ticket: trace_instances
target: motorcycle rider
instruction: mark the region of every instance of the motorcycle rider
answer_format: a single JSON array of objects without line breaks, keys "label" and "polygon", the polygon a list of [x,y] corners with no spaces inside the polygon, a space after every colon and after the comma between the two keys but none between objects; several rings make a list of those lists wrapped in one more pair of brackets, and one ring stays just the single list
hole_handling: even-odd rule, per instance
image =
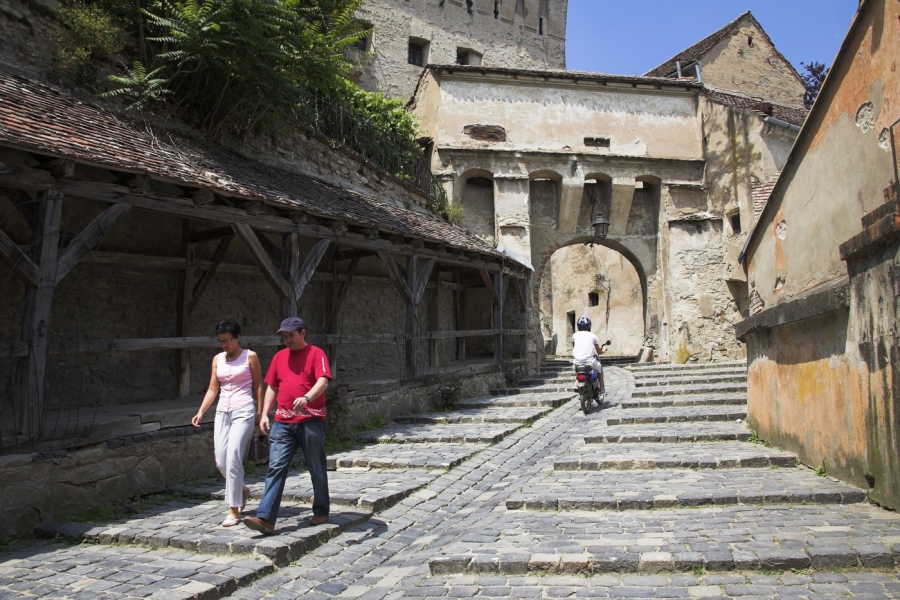
[{"label": "motorcycle rider", "polygon": [[591,332],[591,320],[585,315],[580,318],[577,323],[577,327],[578,331],[573,334],[573,361],[575,366],[589,366],[598,373],[599,394],[605,394],[605,389],[602,366],[598,357],[606,352],[606,348],[601,346],[596,335]]}]

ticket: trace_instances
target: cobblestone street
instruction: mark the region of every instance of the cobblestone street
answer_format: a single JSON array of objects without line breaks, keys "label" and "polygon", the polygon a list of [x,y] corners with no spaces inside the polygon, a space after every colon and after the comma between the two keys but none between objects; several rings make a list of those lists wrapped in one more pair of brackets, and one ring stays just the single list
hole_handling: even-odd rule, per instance
[{"label": "cobblestone street", "polygon": [[[333,518],[324,528],[306,524],[312,491],[306,472],[295,473],[289,480],[277,535],[265,538],[243,527],[221,529],[223,485],[217,479],[176,486],[177,498],[116,521],[85,523],[42,523],[36,530],[45,539],[0,554],[0,599],[26,597],[210,599],[227,596],[246,599],[340,598],[709,598],[900,598],[900,516],[867,503],[865,492],[800,466],[792,455],[752,441],[746,426],[746,375],[741,365],[677,366],[643,365],[607,369],[607,402],[585,416],[571,391],[567,364],[551,361],[538,377],[489,397],[463,400],[458,411],[401,417],[387,427],[357,436],[365,444],[329,458]],[[260,496],[262,480],[252,480],[255,499]]]}]

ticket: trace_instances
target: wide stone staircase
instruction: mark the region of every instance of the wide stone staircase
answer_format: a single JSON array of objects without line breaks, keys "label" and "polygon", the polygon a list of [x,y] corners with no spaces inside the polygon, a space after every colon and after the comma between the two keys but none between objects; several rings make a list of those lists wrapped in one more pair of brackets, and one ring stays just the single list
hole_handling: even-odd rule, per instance
[{"label": "wide stone staircase", "polygon": [[[800,466],[792,454],[768,447],[746,428],[746,370],[741,363],[698,365],[638,365],[607,369],[607,402],[585,415],[579,410],[568,360],[548,361],[536,376],[459,403],[455,410],[401,416],[385,427],[357,434],[359,445],[329,457],[332,512],[328,525],[309,527],[312,491],[307,473],[299,470],[288,479],[276,536],[264,537],[244,527],[221,528],[224,512],[222,480],[210,479],[172,487],[167,494],[134,502],[129,514],[95,515],[75,521],[41,523],[35,532],[49,539],[0,553],[0,597],[213,599],[231,595],[242,599],[407,598],[737,597],[900,598],[900,516],[867,503],[865,492]],[[246,509],[251,515],[262,489],[264,472],[248,477],[255,496]]]},{"label": "wide stone staircase", "polygon": [[[287,565],[351,528],[365,528],[373,516],[434,482],[442,474],[572,399],[575,392],[558,384],[555,392],[520,390],[515,395],[491,396],[462,399],[455,410],[400,416],[385,428],[357,433],[358,446],[328,457],[329,483],[332,510],[328,524],[312,528],[307,521],[311,515],[312,489],[308,474],[300,470],[287,479],[275,537],[265,537],[240,525],[226,529],[219,525],[224,516],[224,483],[219,477],[172,486],[168,493],[134,505],[132,515],[107,517],[79,516],[78,521],[40,523],[34,530],[39,537],[93,544],[53,549],[53,560],[20,558],[5,561],[0,553],[0,598],[4,597],[3,577],[33,577],[33,583],[15,582],[10,589],[26,595],[50,594],[60,597],[126,597],[145,597],[154,594],[167,598],[215,598],[227,596],[265,575]],[[264,488],[264,469],[246,477],[253,494],[247,509],[251,514]],[[541,373],[553,378],[563,366],[547,365]],[[385,525],[379,522],[370,524],[373,529]]]},{"label": "wide stone staircase", "polygon": [[[552,466],[505,501],[506,514],[445,548],[429,562],[433,576],[479,575],[711,573],[715,572],[858,569],[892,569],[900,556],[900,521],[895,514],[868,505],[865,492],[801,467],[790,453],[766,447],[746,427],[746,371],[741,363],[704,365],[629,365],[631,393],[617,405],[590,415],[569,446],[553,458]],[[554,386],[553,379],[541,383],[540,387]]]}]

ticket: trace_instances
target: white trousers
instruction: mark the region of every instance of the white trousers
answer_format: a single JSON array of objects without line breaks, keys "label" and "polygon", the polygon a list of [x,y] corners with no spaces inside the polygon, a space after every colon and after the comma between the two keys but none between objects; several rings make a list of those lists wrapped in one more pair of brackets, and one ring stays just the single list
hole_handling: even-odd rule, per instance
[{"label": "white trousers", "polygon": [[254,430],[256,413],[255,403],[229,412],[216,412],[214,431],[214,442],[216,466],[226,480],[225,499],[229,507],[240,507],[243,503],[244,472],[243,459],[247,451]]},{"label": "white trousers", "polygon": [[599,359],[595,358],[594,359],[582,362],[573,362],[577,366],[583,365],[592,367],[596,372],[601,373],[602,371],[602,365]]}]

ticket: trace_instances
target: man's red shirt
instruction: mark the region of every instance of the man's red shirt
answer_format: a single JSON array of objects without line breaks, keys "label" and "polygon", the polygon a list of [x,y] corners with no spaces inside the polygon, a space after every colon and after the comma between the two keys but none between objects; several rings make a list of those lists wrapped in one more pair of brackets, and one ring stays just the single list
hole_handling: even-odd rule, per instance
[{"label": "man's red shirt", "polygon": [[309,344],[299,350],[282,349],[274,355],[266,375],[265,381],[268,385],[278,389],[275,421],[292,424],[301,422],[314,418],[326,418],[326,398],[324,393],[299,410],[293,410],[294,400],[307,394],[320,377],[332,378],[327,357],[324,351],[318,347]]}]

